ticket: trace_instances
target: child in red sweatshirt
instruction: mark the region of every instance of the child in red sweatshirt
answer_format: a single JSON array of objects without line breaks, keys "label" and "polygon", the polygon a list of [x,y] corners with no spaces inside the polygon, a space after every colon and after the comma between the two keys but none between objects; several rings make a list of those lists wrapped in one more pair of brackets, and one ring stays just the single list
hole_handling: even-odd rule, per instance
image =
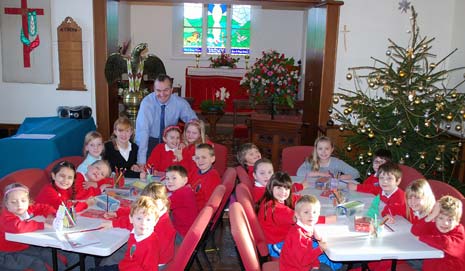
[{"label": "child in red sweatshirt", "polygon": [[262,158],[261,154],[258,148],[255,144],[251,143],[245,143],[243,144],[242,144],[237,152],[237,160],[240,165],[245,169],[248,174],[249,179],[250,181],[254,180],[253,171],[254,173],[254,165],[256,161]]},{"label": "child in red sweatshirt", "polygon": [[127,243],[127,248],[123,258],[118,265],[105,266],[101,266],[95,269],[99,271],[106,270],[142,271],[155,271],[159,270],[159,260],[160,252],[165,248],[160,245],[157,232],[154,229],[159,217],[159,210],[157,205],[151,197],[141,196],[136,201],[132,203],[129,216],[130,222],[132,225],[132,230]]},{"label": "child in red sweatshirt", "polygon": [[326,244],[320,235],[316,232],[314,227],[320,217],[320,204],[317,198],[312,195],[303,195],[297,202],[295,206],[295,212],[296,224],[291,227],[284,241],[279,262],[280,264],[280,270],[293,271],[307,271],[313,268],[321,269],[319,264],[324,264],[330,266],[332,270],[336,270],[342,267],[342,264],[331,262],[323,252],[326,248]]},{"label": "child in red sweatshirt", "polygon": [[177,242],[181,241],[184,237],[193,223],[197,216],[198,212],[197,204],[195,194],[191,186],[187,184],[188,177],[186,169],[184,167],[177,165],[168,166],[166,173],[165,183],[168,190],[172,194],[169,196],[171,215],[173,224],[179,236],[176,238]]},{"label": "child in red sweatshirt", "polygon": [[86,198],[100,195],[104,189],[113,185],[113,180],[114,179],[110,178],[111,172],[110,164],[105,160],[97,160],[88,166],[87,173],[83,174],[79,172],[76,173],[75,186],[76,192],[79,198]]},{"label": "child in red sweatshirt", "polygon": [[221,178],[217,170],[213,168],[213,164],[215,161],[215,154],[213,146],[209,144],[203,143],[205,144],[200,144],[196,147],[194,159],[196,164],[196,170],[191,171],[189,178],[189,182],[194,190],[197,204],[197,208],[200,210],[204,207],[214,190],[221,182]]},{"label": "child in red sweatshirt", "polygon": [[[157,205],[159,210],[159,218],[155,226],[154,231],[158,233],[158,243],[157,245],[163,248],[159,252],[159,267],[163,266],[173,258],[174,254],[176,231],[170,219],[169,210],[170,206],[167,191],[165,185],[159,182],[152,182],[147,185],[141,193],[141,196],[147,196],[153,199]],[[119,208],[116,213],[107,213],[104,218],[113,218],[112,221],[107,221],[101,224],[107,228],[115,227],[122,228],[131,229],[132,225],[129,219],[130,208]],[[103,259],[100,265],[109,265],[119,261],[123,257],[123,253],[127,248],[124,246],[111,256]]]},{"label": "child in red sweatshirt", "polygon": [[51,172],[51,183],[43,187],[36,198],[36,203],[44,203],[50,205],[57,210],[60,205],[64,204],[68,207],[75,206],[76,213],[82,211],[90,205],[94,205],[95,201],[93,197],[89,197],[83,193],[77,193],[75,186],[75,176],[76,172],[73,164],[67,161],[59,161],[53,168]]},{"label": "child in red sweatshirt", "polygon": [[373,172],[368,178],[364,180],[362,184],[348,183],[348,188],[353,191],[369,193],[376,195],[380,194],[382,190],[379,184],[378,173],[379,167],[383,164],[387,162],[391,162],[392,158],[392,155],[390,151],[385,149],[378,149],[374,154],[372,168],[373,168]]},{"label": "child in red sweatshirt", "polygon": [[[30,245],[5,240],[5,232],[14,233],[20,233],[31,232],[47,228],[51,229],[54,216],[57,210],[46,204],[30,204],[29,193],[28,187],[19,183],[13,183],[5,187],[3,199],[4,199],[4,206],[1,212],[0,219],[0,268],[11,270],[23,270],[27,269],[40,270],[46,270],[52,266],[51,256],[49,251],[45,251],[41,248],[28,246]],[[38,222],[31,219],[36,216],[42,216],[46,217],[45,222]]]},{"label": "child in red sweatshirt", "polygon": [[393,223],[393,217],[397,215],[401,216],[406,217],[406,205],[405,194],[403,190],[398,187],[401,181],[402,175],[401,170],[397,164],[388,162],[384,164],[379,167],[379,184],[382,190],[380,197],[381,201],[385,202],[385,206],[381,213],[383,217],[389,216],[391,223]]},{"label": "child in red sweatshirt", "polygon": [[422,270],[426,271],[441,270],[465,270],[465,232],[464,227],[460,222],[462,214],[462,202],[458,199],[451,196],[443,196],[434,206],[432,211],[425,219],[413,224],[411,231],[414,235],[418,236],[419,240],[427,244],[444,252],[444,258],[432,259],[425,259],[423,262]]},{"label": "child in red sweatshirt", "polygon": [[179,164],[182,160],[182,151],[180,148],[180,141],[182,130],[177,126],[169,126],[165,128],[163,135],[163,143],[157,145],[152,151],[147,161],[147,166],[153,169],[152,175],[156,175],[159,173],[164,173],[168,167],[174,164]]}]

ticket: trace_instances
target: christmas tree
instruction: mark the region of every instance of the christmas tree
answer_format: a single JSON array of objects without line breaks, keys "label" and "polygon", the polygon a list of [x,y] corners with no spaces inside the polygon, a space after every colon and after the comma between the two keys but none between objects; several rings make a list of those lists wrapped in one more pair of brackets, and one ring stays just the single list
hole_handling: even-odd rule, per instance
[{"label": "christmas tree", "polygon": [[[371,57],[376,65],[350,68],[346,80],[353,80],[355,90],[340,88],[340,93],[334,93],[333,106],[330,110],[332,119],[329,123],[340,122],[339,131],[349,130],[353,133],[345,138],[346,151],[357,149],[354,164],[362,173],[370,174],[373,151],[382,148],[392,151],[394,161],[416,168],[427,177],[436,179],[449,180],[455,165],[460,162],[458,155],[463,142],[463,128],[465,116],[465,95],[456,90],[465,80],[457,83],[453,86],[448,86],[448,77],[454,72],[463,72],[464,67],[449,69],[443,69],[445,62],[457,49],[441,59],[431,53],[433,38],[421,37],[417,21],[417,14],[412,6],[410,39],[406,48],[402,47],[390,39],[385,61]],[[462,140],[447,134],[452,128],[461,134]]]}]

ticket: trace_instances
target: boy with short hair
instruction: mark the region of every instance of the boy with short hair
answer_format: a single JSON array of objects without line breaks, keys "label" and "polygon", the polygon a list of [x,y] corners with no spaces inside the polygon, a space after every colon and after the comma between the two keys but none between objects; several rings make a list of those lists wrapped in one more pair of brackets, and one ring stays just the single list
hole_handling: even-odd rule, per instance
[{"label": "boy with short hair", "polygon": [[364,180],[362,184],[349,183],[348,188],[353,191],[369,193],[376,195],[381,194],[382,190],[379,185],[379,181],[378,177],[379,173],[378,171],[380,166],[385,163],[392,161],[392,155],[390,151],[385,149],[377,149],[374,154],[372,167],[374,172],[366,179]]},{"label": "boy with short hair", "polygon": [[195,194],[190,185],[187,185],[188,177],[186,169],[182,166],[178,165],[172,165],[167,168],[165,178],[166,189],[172,193],[169,197],[170,203],[170,207],[173,224],[177,232],[180,236],[179,240],[181,240],[186,234],[196,218],[198,213],[197,204]]},{"label": "boy with short hair", "polygon": [[389,162],[384,164],[379,167],[379,183],[381,190],[380,199],[386,204],[381,214],[383,218],[388,215],[392,218],[396,215],[406,217],[406,205],[405,194],[403,190],[398,187],[401,181],[402,176],[402,172],[398,165],[391,162]]},{"label": "boy with short hair", "polygon": [[221,182],[221,178],[219,174],[216,169],[212,166],[215,161],[215,153],[212,145],[205,143],[203,143],[196,146],[194,159],[196,164],[196,170],[192,171],[190,176],[189,181],[194,191],[197,203],[198,210],[200,210],[204,207],[214,190]]},{"label": "boy with short hair", "polygon": [[151,197],[145,196],[140,196],[136,201],[132,203],[129,217],[133,227],[127,243],[127,249],[123,258],[116,267],[116,265],[103,266],[96,268],[97,271],[112,270],[126,270],[130,271],[135,270],[153,271],[158,269],[160,249],[164,249],[159,246],[159,239],[154,230],[159,218],[159,210],[156,203]]},{"label": "boy with short hair", "polygon": [[[320,215],[320,203],[316,197],[312,195],[303,195],[297,202],[295,206],[295,217],[297,222],[289,231],[284,241],[280,257],[280,270],[293,271],[307,271],[313,268],[325,270],[336,270],[342,267],[342,264],[331,262],[323,252],[326,248],[326,244],[315,230],[314,226],[318,222]],[[326,264],[320,267],[320,262]]]},{"label": "boy with short hair", "polygon": [[97,160],[88,166],[87,173],[83,174],[79,172],[76,173],[75,184],[76,193],[79,195],[86,195],[86,197],[96,196],[101,194],[105,188],[112,185],[113,180],[114,179],[110,178],[111,172],[110,164],[105,160]]},{"label": "boy with short hair", "polygon": [[425,219],[413,224],[411,231],[414,235],[418,236],[419,240],[444,252],[444,258],[432,259],[425,259],[423,262],[422,270],[428,271],[431,270],[440,270],[445,268],[448,270],[465,270],[465,232],[464,227],[460,222],[462,214],[462,202],[458,199],[451,196],[443,196],[434,206],[432,211]]}]

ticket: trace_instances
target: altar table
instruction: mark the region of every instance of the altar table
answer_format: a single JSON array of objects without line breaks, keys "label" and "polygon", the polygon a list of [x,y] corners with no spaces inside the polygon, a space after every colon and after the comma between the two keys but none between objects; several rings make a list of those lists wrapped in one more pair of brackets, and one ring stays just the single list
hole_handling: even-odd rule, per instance
[{"label": "altar table", "polygon": [[223,87],[225,92],[229,93],[229,96],[226,100],[224,111],[227,112],[233,112],[233,99],[248,99],[248,95],[246,90],[240,86],[240,82],[246,72],[246,69],[214,68],[203,68],[187,67],[185,75],[186,87],[186,97],[194,97],[194,103],[191,107],[195,110],[200,110],[200,103],[204,100],[208,99],[212,100],[219,99],[215,97],[216,92],[221,90]]},{"label": "altar table", "polygon": [[25,168],[44,168],[56,159],[66,156],[82,155],[82,150],[84,138],[87,132],[97,129],[96,128],[93,118],[85,119],[70,119],[54,117],[33,117],[26,118],[19,128],[16,135],[11,137],[0,140],[0,177],[17,170]]}]

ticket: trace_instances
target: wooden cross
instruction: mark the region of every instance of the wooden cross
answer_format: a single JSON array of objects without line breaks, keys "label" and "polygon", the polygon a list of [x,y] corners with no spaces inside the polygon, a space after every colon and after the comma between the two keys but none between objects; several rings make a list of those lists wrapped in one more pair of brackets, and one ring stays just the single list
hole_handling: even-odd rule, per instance
[{"label": "wooden cross", "polygon": [[[44,15],[44,9],[36,8],[28,8],[27,4],[27,0],[21,0],[21,7],[19,8],[13,7],[5,8],[4,10],[5,14],[20,15],[22,18],[22,27],[24,35],[27,39],[29,39],[28,22],[28,12],[32,12],[35,11],[37,15]],[[31,66],[30,61],[30,53],[32,50],[30,47],[25,44],[23,44],[23,60],[24,66],[25,68],[29,68]]]},{"label": "wooden cross", "polygon": [[347,51],[347,42],[346,35],[349,31],[350,33],[350,30],[348,30],[347,25],[344,25],[343,30],[339,32],[342,32],[344,36],[344,47],[346,53]]}]

